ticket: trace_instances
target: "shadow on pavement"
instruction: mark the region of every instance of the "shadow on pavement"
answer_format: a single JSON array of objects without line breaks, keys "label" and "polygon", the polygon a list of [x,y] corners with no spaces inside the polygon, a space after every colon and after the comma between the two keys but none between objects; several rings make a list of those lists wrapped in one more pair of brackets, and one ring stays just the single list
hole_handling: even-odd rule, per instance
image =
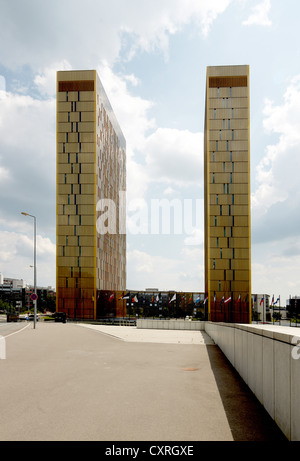
[{"label": "shadow on pavement", "polygon": [[234,368],[222,352],[218,346],[212,346],[206,345],[211,367],[220,395],[234,441],[287,441],[285,436]]}]

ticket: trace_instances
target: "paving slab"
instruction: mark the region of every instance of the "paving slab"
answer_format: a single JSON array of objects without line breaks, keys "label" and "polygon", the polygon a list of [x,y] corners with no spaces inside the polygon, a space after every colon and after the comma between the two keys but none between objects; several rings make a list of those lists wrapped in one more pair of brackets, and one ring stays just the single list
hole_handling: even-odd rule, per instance
[{"label": "paving slab", "polygon": [[[207,337],[200,333],[201,344],[177,342],[169,331],[160,331],[161,341],[157,336],[157,332],[143,332],[143,338],[138,340],[133,329],[106,332],[69,322],[65,324],[40,322],[35,330],[31,326],[6,338],[6,359],[0,361],[0,441],[104,441],[108,442],[153,441],[189,441],[193,442],[210,441],[274,441],[285,440],[281,432],[238,375],[216,345],[206,343]],[[193,338],[185,332],[185,338]]]},{"label": "paving slab", "polygon": [[214,341],[205,332],[201,331],[179,330],[144,329],[139,329],[134,326],[133,327],[127,326],[100,325],[90,324],[78,324],[81,326],[95,330],[115,337],[128,342],[141,342],[177,344],[208,344],[213,345]]}]

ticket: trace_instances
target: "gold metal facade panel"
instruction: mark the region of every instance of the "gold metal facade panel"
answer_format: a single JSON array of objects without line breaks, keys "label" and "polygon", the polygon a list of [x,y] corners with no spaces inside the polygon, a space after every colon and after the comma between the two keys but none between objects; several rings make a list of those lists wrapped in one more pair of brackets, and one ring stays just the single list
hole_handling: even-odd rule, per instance
[{"label": "gold metal facade panel", "polygon": [[[57,74],[57,310],[66,311],[70,317],[95,318],[97,306],[97,287],[101,287],[125,290],[126,279],[126,236],[122,235],[123,248],[117,236],[104,235],[100,246],[96,224],[98,216],[96,209],[97,201],[105,196],[115,201],[117,195],[110,192],[119,188],[118,176],[122,177],[122,190],[126,191],[126,175],[125,171],[126,155],[126,145],[100,81],[95,71],[64,71]],[[111,284],[100,274],[99,267],[108,272]],[[118,268],[122,263],[122,271]],[[101,177],[104,171],[105,178]]]},{"label": "gold metal facade panel", "polygon": [[[100,81],[98,79],[97,94],[96,121],[97,129],[97,164],[99,165],[97,191],[98,200],[110,198],[114,205],[114,209],[109,211],[115,213],[115,232],[111,234],[97,235],[97,253],[104,256],[101,258],[97,258],[97,290],[125,290],[126,284],[126,246],[124,204],[121,196],[126,190],[126,171],[125,164],[126,160],[125,141],[116,120],[110,117],[111,109],[108,100],[103,96],[104,91]],[[100,210],[97,214],[97,219],[102,217]]]},{"label": "gold metal facade panel", "polygon": [[247,76],[229,76],[225,77],[209,77],[209,88],[228,87],[247,87]]},{"label": "gold metal facade panel", "polygon": [[58,92],[78,92],[82,91],[84,92],[88,91],[89,92],[94,91],[94,80],[72,80],[70,81],[59,81],[58,88]]},{"label": "gold metal facade panel", "polygon": [[[249,322],[250,317],[251,283],[251,265],[250,256],[251,252],[250,229],[250,176],[249,117],[249,66],[222,66],[208,68],[207,75],[204,148],[205,210],[205,291],[208,296],[209,318],[215,321],[234,321]],[[226,299],[231,301],[225,303]]]}]

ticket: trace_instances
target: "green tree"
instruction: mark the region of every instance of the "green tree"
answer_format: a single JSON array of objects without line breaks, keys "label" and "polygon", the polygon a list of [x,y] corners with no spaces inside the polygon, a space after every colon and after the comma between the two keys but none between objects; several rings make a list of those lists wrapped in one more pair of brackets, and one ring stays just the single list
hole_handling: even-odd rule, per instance
[{"label": "green tree", "polygon": [[9,312],[16,310],[15,309],[9,302],[3,301],[1,298],[0,301],[0,311],[4,311]]},{"label": "green tree", "polygon": [[273,318],[276,322],[277,321],[281,320],[282,314],[279,312],[273,312]]}]

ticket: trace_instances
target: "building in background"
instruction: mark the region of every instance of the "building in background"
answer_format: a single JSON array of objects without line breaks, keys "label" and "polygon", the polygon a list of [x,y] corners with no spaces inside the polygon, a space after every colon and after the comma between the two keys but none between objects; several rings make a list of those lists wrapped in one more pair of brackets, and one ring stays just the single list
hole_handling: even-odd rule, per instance
[{"label": "building in background", "polygon": [[58,71],[57,76],[57,253],[56,283],[57,311],[66,312],[69,318],[81,318],[92,319],[97,317],[97,301],[102,290],[126,290],[126,202],[125,198],[126,184],[126,142],[96,71],[90,71]]},{"label": "building in background", "polygon": [[106,322],[113,321],[119,318],[133,321],[138,318],[154,318],[158,319],[181,318],[189,317],[190,319],[207,320],[207,305],[204,293],[194,292],[159,291],[160,290],[151,288],[144,291],[129,290],[122,293],[102,290],[99,294],[99,305],[102,308],[97,311],[98,319],[105,319]]},{"label": "building in background", "polygon": [[293,319],[297,321],[297,323],[300,322],[300,296],[290,296],[288,300],[286,302],[286,312],[287,316],[289,319]]},{"label": "building in background", "polygon": [[[17,289],[21,289],[26,287],[26,282],[22,279],[16,279],[12,278],[2,277],[2,281],[1,285],[5,285],[8,287],[9,287],[14,290]],[[1,275],[0,277],[0,282],[1,282]]]},{"label": "building in background", "polygon": [[247,323],[251,322],[251,246],[250,213],[250,194],[249,91],[249,66],[220,66],[207,68],[204,149],[205,214],[205,293],[208,299],[208,308],[209,320],[214,321],[237,322]]},{"label": "building in background", "polygon": [[273,319],[271,317],[270,304],[270,296],[267,294],[252,294],[252,321],[255,322],[269,322]]},{"label": "building in background", "polygon": [[[28,312],[33,310],[34,306],[31,296],[34,292],[34,287],[28,284],[22,279],[17,279],[5,277],[1,274],[0,281],[0,299],[2,302],[0,307],[0,311],[6,309],[13,310],[19,314],[26,311]],[[37,309],[40,313],[48,310],[52,310],[55,299],[55,290],[51,287],[41,287],[37,286]],[[7,306],[2,306],[4,302]]]}]

